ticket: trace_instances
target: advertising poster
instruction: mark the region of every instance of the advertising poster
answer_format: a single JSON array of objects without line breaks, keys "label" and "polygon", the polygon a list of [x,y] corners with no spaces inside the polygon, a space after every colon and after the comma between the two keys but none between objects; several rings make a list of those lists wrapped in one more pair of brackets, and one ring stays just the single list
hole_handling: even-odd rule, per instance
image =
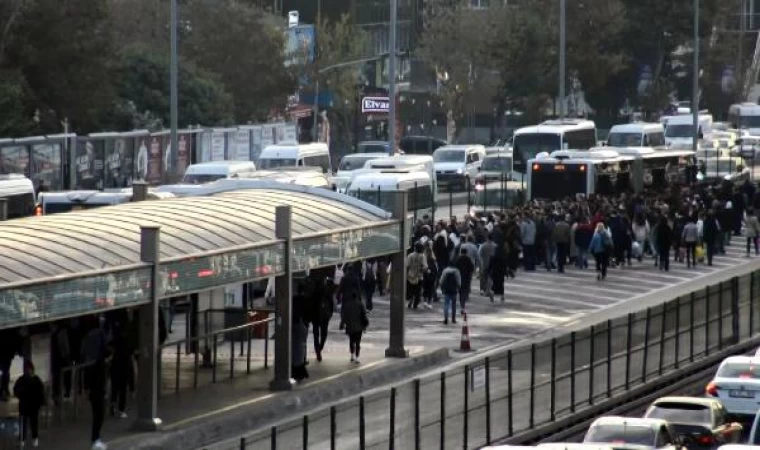
[{"label": "advertising poster", "polygon": [[251,160],[250,131],[251,130],[245,129],[240,129],[235,132],[236,138],[236,151],[234,156],[234,160],[247,161]]},{"label": "advertising poster", "polygon": [[211,161],[221,161],[225,160],[225,136],[223,132],[213,131],[211,134]]},{"label": "advertising poster", "polygon": [[161,136],[154,135],[150,137],[149,146],[149,151],[147,165],[147,175],[145,179],[146,182],[151,185],[159,185],[162,181],[162,170],[163,166],[162,149],[162,141]]},{"label": "advertising poster", "polygon": [[77,139],[75,165],[75,185],[77,189],[90,190],[99,190],[103,188],[103,170],[104,140],[100,139]]},{"label": "advertising poster", "polygon": [[262,126],[255,126],[251,128],[251,161],[257,162],[262,150]]},{"label": "advertising poster", "polygon": [[63,189],[62,176],[61,143],[52,142],[48,143],[36,144],[32,146],[32,178],[34,185],[38,190],[45,191],[55,191]]},{"label": "advertising poster", "polygon": [[28,177],[30,176],[30,165],[29,150],[27,146],[23,146],[13,145],[13,146],[0,147],[0,173],[5,174],[15,173],[19,174],[23,174]]},{"label": "advertising poster", "polygon": [[298,142],[297,133],[297,124],[286,124],[284,127],[284,142]]},{"label": "advertising poster", "polygon": [[140,136],[135,141],[135,152],[134,175],[134,180],[139,180],[143,181],[147,180],[148,172],[149,149],[150,141],[150,136]]},{"label": "advertising poster", "polygon": [[134,156],[135,138],[116,138],[106,143],[105,152],[105,188],[119,188],[130,187],[134,171]]},{"label": "advertising poster", "polygon": [[178,181],[183,175],[190,163],[190,156],[192,151],[193,135],[189,133],[185,134],[179,134],[178,139],[177,166],[176,172],[178,175]]},{"label": "advertising poster", "polygon": [[174,163],[172,154],[171,135],[168,133],[160,135],[161,141],[161,147],[163,151],[162,156],[162,179],[164,184],[173,183],[176,178],[176,174],[174,171]]}]

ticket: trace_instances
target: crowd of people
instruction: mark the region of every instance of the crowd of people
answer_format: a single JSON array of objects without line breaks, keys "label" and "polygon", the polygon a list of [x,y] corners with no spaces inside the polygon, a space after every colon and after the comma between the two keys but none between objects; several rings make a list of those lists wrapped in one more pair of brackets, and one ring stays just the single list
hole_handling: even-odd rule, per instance
[{"label": "crowd of people", "polygon": [[712,265],[715,254],[724,254],[733,237],[744,235],[747,257],[758,253],[760,194],[754,184],[748,181],[738,187],[728,182],[718,186],[686,187],[654,195],[624,195],[617,197],[590,196],[553,201],[532,201],[521,207],[479,218],[470,216],[435,222],[425,215],[414,224],[412,252],[408,255],[408,307],[416,310],[421,303],[428,309],[438,300],[437,289],[443,296],[444,324],[456,321],[456,299],[464,312],[470,296],[474,276],[478,273],[480,294],[505,301],[505,280],[516,277],[520,265],[527,273],[542,265],[547,271],[565,272],[569,265],[581,270],[588,270],[590,258],[594,261],[597,281],[606,280],[609,266],[622,268],[650,257],[658,270],[669,271],[671,260],[692,269],[698,264]]}]

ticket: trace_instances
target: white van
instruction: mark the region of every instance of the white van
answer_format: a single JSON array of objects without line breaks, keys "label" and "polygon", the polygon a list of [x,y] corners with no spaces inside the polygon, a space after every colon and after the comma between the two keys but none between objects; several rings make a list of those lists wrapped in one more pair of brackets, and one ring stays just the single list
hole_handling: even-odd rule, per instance
[{"label": "white van", "polygon": [[251,161],[215,161],[193,164],[186,168],[181,184],[203,184],[226,178],[236,178],[256,171],[255,163]]},{"label": "white van", "polygon": [[337,188],[338,192],[344,192],[346,188],[350,183],[357,171],[363,170],[367,162],[381,158],[386,158],[388,157],[387,153],[358,153],[345,155],[341,160],[336,175],[332,178]]},{"label": "white van", "polygon": [[394,193],[400,191],[408,191],[408,211],[417,211],[422,214],[432,212],[434,201],[434,194],[432,181],[427,173],[423,171],[382,171],[357,175],[351,183],[346,193],[351,196],[372,204],[388,211],[392,211],[395,197]]},{"label": "white van", "polygon": [[23,174],[5,174],[0,176],[0,198],[6,199],[7,215],[6,219],[10,219],[30,216],[35,214],[36,198],[33,182]]},{"label": "white van", "polygon": [[[45,215],[97,208],[100,207],[127,203],[132,201],[133,192],[133,188],[121,188],[102,191],[88,190],[80,190],[57,192],[44,192],[39,195],[39,203],[36,214],[39,215]],[[158,188],[154,189],[152,188],[148,190],[147,200],[158,200],[166,198],[173,198],[174,194],[167,192],[161,192]]]},{"label": "white van", "polygon": [[627,124],[616,125],[611,128],[607,140],[607,146],[614,147],[663,147],[666,145],[665,140],[665,127],[660,123],[631,123]]},{"label": "white van", "polygon": [[261,153],[258,162],[259,169],[274,169],[280,167],[289,167],[293,166],[300,167],[305,166],[320,167],[324,173],[331,174],[332,170],[330,154],[327,144],[323,143],[299,144],[294,143],[292,144],[279,144],[267,146]]},{"label": "white van", "polygon": [[486,154],[485,146],[479,145],[448,145],[438,148],[433,154],[434,166],[436,173],[436,177],[439,184],[459,185],[462,189],[469,189],[471,182],[477,175],[479,169]]},{"label": "white van", "polygon": [[[665,133],[666,144],[669,148],[676,149],[687,149],[691,148],[693,141],[693,116],[689,115],[671,117],[668,121],[666,126]],[[698,134],[700,140],[712,133],[712,125],[713,119],[711,115],[704,114],[698,116]]]},{"label": "white van", "polygon": [[[404,171],[409,172],[422,170],[428,174],[431,180],[433,188],[433,193],[437,192],[437,182],[433,157],[429,155],[421,155],[413,154],[411,155],[403,155],[387,156],[383,158],[372,159],[365,164],[365,171]],[[366,172],[359,171],[355,174],[360,174]]]}]

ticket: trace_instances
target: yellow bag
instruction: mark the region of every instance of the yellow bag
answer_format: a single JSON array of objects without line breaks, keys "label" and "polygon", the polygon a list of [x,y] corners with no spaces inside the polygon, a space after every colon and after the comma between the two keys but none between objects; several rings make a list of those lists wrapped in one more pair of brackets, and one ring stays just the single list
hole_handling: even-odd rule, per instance
[{"label": "yellow bag", "polygon": [[698,245],[695,250],[696,257],[697,261],[701,262],[704,260],[705,256],[705,249],[703,245]]}]

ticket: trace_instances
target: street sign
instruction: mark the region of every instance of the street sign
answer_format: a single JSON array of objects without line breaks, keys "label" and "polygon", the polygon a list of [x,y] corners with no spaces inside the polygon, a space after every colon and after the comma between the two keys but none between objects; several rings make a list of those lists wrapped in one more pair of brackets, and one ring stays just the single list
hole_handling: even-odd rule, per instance
[{"label": "street sign", "polygon": [[485,387],[486,381],[486,371],[484,365],[478,365],[470,368],[470,388],[471,392]]},{"label": "street sign", "polygon": [[362,113],[389,113],[389,97],[363,97],[362,100]]}]

